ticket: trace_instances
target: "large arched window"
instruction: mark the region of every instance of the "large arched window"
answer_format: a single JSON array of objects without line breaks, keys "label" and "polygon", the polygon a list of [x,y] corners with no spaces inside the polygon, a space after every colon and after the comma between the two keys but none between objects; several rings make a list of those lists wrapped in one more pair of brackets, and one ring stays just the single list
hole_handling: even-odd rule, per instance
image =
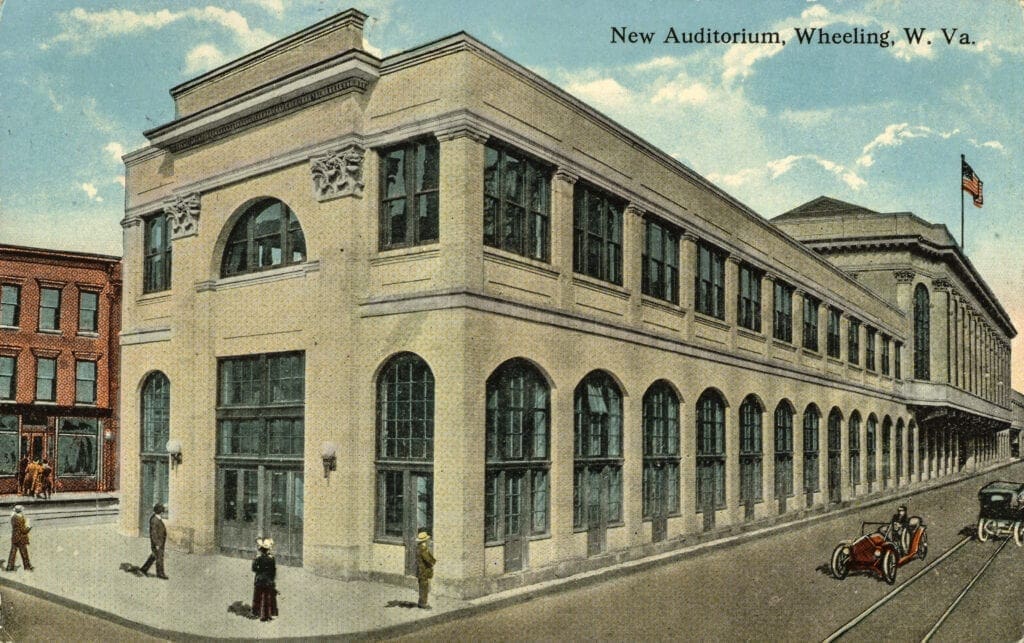
[{"label": "large arched window", "polygon": [[750,395],[741,403],[740,411],[740,503],[748,508],[747,518],[752,517],[751,512],[753,504],[762,500],[762,437],[763,409],[756,396]]},{"label": "large arched window", "polygon": [[486,382],[486,468],[485,491],[485,540],[489,545],[547,533],[549,526],[549,478],[550,460],[549,437],[549,390],[546,380],[534,366],[525,360],[517,359],[502,364]]},{"label": "large arched window", "polygon": [[577,387],[574,394],[574,452],[575,456],[574,477],[574,527],[579,529],[598,528],[609,523],[622,523],[622,394],[614,381],[607,373],[596,371],[589,374]]},{"label": "large arched window", "polygon": [[170,383],[166,375],[159,371],[150,374],[144,382],[141,391],[140,421],[141,426],[140,445],[140,532],[147,535],[150,511],[156,503],[168,505],[168,460],[166,446],[169,436]]},{"label": "large arched window", "polygon": [[922,284],[917,284],[914,293],[914,379],[925,380],[930,379],[930,358],[929,354],[930,338],[930,303],[928,289]]},{"label": "large arched window", "polygon": [[793,420],[794,412],[792,406],[784,400],[777,405],[774,415],[775,449],[775,493],[777,499],[784,499],[793,496]]},{"label": "large arched window", "polygon": [[851,485],[855,486],[861,483],[860,448],[860,436],[861,418],[859,412],[855,411],[851,414],[848,425],[849,445],[849,459],[850,481]]},{"label": "large arched window", "polygon": [[643,436],[644,442],[642,511],[644,520],[680,512],[679,486],[680,482],[679,471],[680,454],[679,449],[679,399],[671,387],[665,382],[655,382],[645,394],[643,401]]},{"label": "large arched window", "polygon": [[843,416],[841,410],[837,407],[833,407],[829,415],[827,425],[827,455],[828,459],[827,470],[828,490],[829,494],[828,501],[833,502],[840,500],[841,474],[841,457],[842,453],[841,442]]},{"label": "large arched window", "polygon": [[224,251],[221,269],[222,277],[254,272],[306,261],[306,246],[303,232],[296,216],[287,205],[276,199],[263,199],[253,204],[239,217],[228,238]]},{"label": "large arched window", "polygon": [[[712,511],[726,507],[725,478],[725,403],[722,397],[717,391],[709,390],[703,393],[697,404],[696,451],[697,481],[697,507],[700,512]],[[707,526],[708,517],[704,517]]]},{"label": "large arched window", "polygon": [[868,483],[873,483],[876,478],[877,429],[877,419],[873,414],[868,417],[866,428],[866,446],[867,450],[866,477]]},{"label": "large arched window", "polygon": [[377,534],[382,540],[397,539],[410,543],[422,529],[432,534],[433,487],[432,483],[434,423],[434,377],[427,363],[416,354],[404,353],[391,358],[378,377],[377,396]]},{"label": "large arched window", "polygon": [[820,490],[819,476],[820,426],[820,413],[814,404],[807,406],[804,415],[803,426],[804,448],[804,490],[809,496]]},{"label": "large arched window", "polygon": [[892,421],[887,415],[883,420],[882,435],[882,477],[883,485],[887,483],[891,476],[891,467],[890,463],[892,447]]}]

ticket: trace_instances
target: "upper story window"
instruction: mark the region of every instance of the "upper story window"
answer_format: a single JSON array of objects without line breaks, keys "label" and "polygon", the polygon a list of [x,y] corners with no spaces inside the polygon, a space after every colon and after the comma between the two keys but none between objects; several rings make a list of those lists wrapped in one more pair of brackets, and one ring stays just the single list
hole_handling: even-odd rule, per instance
[{"label": "upper story window", "polygon": [[819,342],[818,338],[819,334],[818,311],[820,303],[817,299],[809,295],[804,295],[803,302],[803,347],[816,352],[819,348]]},{"label": "upper story window", "polygon": [[650,295],[674,303],[679,302],[679,235],[676,230],[656,220],[649,219],[645,220],[645,242],[642,260],[642,293]]},{"label": "upper story window", "polygon": [[381,250],[437,242],[439,234],[439,143],[433,138],[407,142],[380,152],[380,231],[379,246]]},{"label": "upper story window", "polygon": [[7,355],[0,355],[0,400],[14,400],[16,393],[16,384],[17,362],[16,357]]},{"label": "upper story window", "polygon": [[78,360],[76,363],[76,378],[75,401],[79,403],[92,404],[96,403],[97,399],[96,387],[97,373],[97,364],[93,361]]},{"label": "upper story window", "polygon": [[848,332],[848,360],[850,364],[859,364],[860,336],[860,321],[850,317]]},{"label": "upper story window", "polygon": [[739,287],[737,313],[737,322],[739,326],[757,332],[761,332],[761,273],[750,266],[742,263],[739,267]]},{"label": "upper story window", "polygon": [[85,332],[94,333],[98,331],[98,309],[99,297],[98,293],[87,291],[80,291],[79,296],[79,305],[78,328],[79,332]]},{"label": "upper story window", "polygon": [[902,370],[901,366],[902,354],[902,343],[898,342],[894,342],[894,376],[897,380],[902,378]]},{"label": "upper story window", "polygon": [[166,290],[171,287],[171,266],[172,248],[169,236],[169,217],[165,214],[158,214],[144,219],[144,271],[143,292],[148,293]]},{"label": "upper story window", "polygon": [[695,296],[695,309],[699,312],[720,319],[725,319],[724,303],[725,291],[725,253],[703,242],[698,244]]},{"label": "upper story window", "polygon": [[841,355],[841,341],[840,334],[841,312],[833,307],[828,308],[827,337],[827,353],[829,357],[838,359]]},{"label": "upper story window", "polygon": [[876,367],[875,358],[877,331],[871,327],[867,327],[866,332],[865,363],[866,368],[873,371]]},{"label": "upper story window", "polygon": [[52,402],[56,400],[56,388],[57,360],[54,358],[38,357],[36,367],[36,390],[35,399],[38,401],[48,401]]},{"label": "upper story window", "polygon": [[304,444],[304,352],[289,352],[218,359],[217,456],[277,457],[302,457]]},{"label": "upper story window", "polygon": [[774,299],[773,312],[774,320],[773,329],[773,338],[787,342],[792,342],[792,304],[793,288],[787,284],[777,280],[774,285]]},{"label": "upper story window", "polygon": [[11,284],[3,284],[0,288],[0,326],[18,327],[20,322],[21,290],[20,286]]},{"label": "upper story window", "polygon": [[303,232],[297,218],[290,208],[276,199],[266,199],[258,202],[249,207],[236,222],[228,238],[224,252],[221,270],[222,277],[254,272],[306,261],[306,246]]},{"label": "upper story window", "polygon": [[883,334],[881,342],[881,373],[884,375],[890,375],[890,337]]},{"label": "upper story window", "polygon": [[622,285],[622,235],[624,203],[601,190],[577,181],[574,192],[574,271],[613,283]]},{"label": "upper story window", "polygon": [[552,171],[550,167],[528,157],[519,151],[488,144],[485,148],[484,189],[484,244],[493,247],[542,261],[549,261],[550,217],[550,179]]},{"label": "upper story window", "polygon": [[915,289],[914,298],[914,379],[925,380],[930,379],[930,357],[929,353],[930,339],[930,307],[929,294],[926,287],[922,284],[918,284]]},{"label": "upper story window", "polygon": [[55,288],[41,287],[40,292],[39,321],[39,330],[46,331],[54,331],[60,329],[60,321],[61,293],[60,289]]}]

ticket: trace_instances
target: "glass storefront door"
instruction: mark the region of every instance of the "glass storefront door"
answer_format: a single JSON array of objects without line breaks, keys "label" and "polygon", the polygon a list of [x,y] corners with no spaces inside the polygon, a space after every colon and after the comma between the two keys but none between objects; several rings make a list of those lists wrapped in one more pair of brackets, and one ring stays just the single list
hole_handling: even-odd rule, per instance
[{"label": "glass storefront door", "polygon": [[140,535],[149,536],[149,521],[154,505],[160,503],[164,505],[170,516],[171,508],[168,502],[168,457],[158,457],[156,458],[146,458],[141,461],[141,488],[139,517],[140,525]]},{"label": "glass storefront door", "polygon": [[254,556],[256,537],[269,537],[275,540],[275,558],[286,564],[302,564],[303,484],[302,470],[279,468],[262,465],[221,465],[218,469],[217,514],[217,545],[224,554],[248,558]]}]

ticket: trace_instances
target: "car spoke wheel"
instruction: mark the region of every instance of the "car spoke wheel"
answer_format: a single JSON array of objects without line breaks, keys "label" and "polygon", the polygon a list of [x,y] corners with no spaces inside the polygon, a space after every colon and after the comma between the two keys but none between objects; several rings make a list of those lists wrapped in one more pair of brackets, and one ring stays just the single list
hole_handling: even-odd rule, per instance
[{"label": "car spoke wheel", "polygon": [[927,538],[927,532],[922,531],[917,551],[917,557],[922,560],[926,558],[928,549]]},{"label": "car spoke wheel", "polygon": [[886,551],[882,560],[882,568],[884,579],[890,585],[894,584],[896,579],[896,556],[891,549]]},{"label": "car spoke wheel", "polygon": [[1017,521],[1013,527],[1013,537],[1014,541],[1018,547],[1024,546],[1024,525],[1021,521]]},{"label": "car spoke wheel", "polygon": [[986,519],[980,518],[978,522],[977,531],[977,537],[978,541],[983,542],[987,542],[989,535],[987,530]]},{"label": "car spoke wheel", "polygon": [[834,549],[831,559],[830,568],[833,576],[837,579],[842,580],[847,576],[848,572],[849,554],[845,552],[846,545],[840,544]]}]

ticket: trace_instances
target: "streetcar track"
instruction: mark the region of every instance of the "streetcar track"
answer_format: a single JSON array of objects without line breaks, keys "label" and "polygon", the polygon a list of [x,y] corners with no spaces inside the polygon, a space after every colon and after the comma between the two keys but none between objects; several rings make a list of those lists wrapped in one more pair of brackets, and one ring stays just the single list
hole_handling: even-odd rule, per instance
[{"label": "streetcar track", "polygon": [[928,643],[948,617],[967,594],[968,592],[981,577],[991,564],[995,558],[1009,542],[1009,538],[1002,541],[1002,543],[954,600],[922,640],[922,643]]}]

